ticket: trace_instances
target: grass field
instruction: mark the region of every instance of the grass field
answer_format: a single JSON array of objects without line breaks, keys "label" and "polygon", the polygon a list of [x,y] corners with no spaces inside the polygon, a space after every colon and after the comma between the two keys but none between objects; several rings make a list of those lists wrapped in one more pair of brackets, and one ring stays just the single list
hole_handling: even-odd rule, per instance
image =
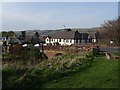
[{"label": "grass field", "polygon": [[44,85],[43,87],[46,88],[117,88],[118,86],[118,60],[107,60],[103,57],[96,57],[94,60],[93,64],[92,62],[91,68],[90,66],[87,70],[79,72],[67,77],[61,78],[58,80],[52,81],[45,84]]}]

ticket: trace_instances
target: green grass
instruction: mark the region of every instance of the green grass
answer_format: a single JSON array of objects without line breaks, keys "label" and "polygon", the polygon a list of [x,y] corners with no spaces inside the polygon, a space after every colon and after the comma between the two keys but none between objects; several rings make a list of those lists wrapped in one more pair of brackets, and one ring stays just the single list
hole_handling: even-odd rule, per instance
[{"label": "green grass", "polygon": [[43,87],[46,88],[117,88],[118,86],[118,60],[107,60],[103,57],[96,57],[94,60],[94,61],[91,66],[91,68],[90,66],[87,70],[79,72],[70,76],[68,76],[58,79],[60,80],[56,80],[46,83],[45,83]]},{"label": "green grass", "polygon": [[113,53],[113,55],[120,56],[120,53]]}]

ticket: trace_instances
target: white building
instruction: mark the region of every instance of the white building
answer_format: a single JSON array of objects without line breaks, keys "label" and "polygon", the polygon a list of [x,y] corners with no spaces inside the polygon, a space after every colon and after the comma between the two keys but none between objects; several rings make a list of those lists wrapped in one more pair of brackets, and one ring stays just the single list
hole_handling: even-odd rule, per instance
[{"label": "white building", "polygon": [[0,37],[0,45],[3,45],[3,41],[4,42],[7,40],[6,37]]},{"label": "white building", "polygon": [[62,30],[55,33],[51,35],[50,35],[45,39],[46,45],[50,45],[48,44],[53,45],[68,45],[69,46],[75,44],[90,43],[94,42],[94,44],[97,40],[96,39],[96,35],[95,34],[81,33],[77,32],[79,31],[73,31],[70,29],[65,29],[67,30]]}]

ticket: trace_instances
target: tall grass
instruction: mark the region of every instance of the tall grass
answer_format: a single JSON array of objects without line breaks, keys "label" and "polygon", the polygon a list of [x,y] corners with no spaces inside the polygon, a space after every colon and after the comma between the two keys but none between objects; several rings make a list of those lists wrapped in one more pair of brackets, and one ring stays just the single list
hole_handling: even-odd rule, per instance
[{"label": "tall grass", "polygon": [[43,84],[54,80],[60,79],[60,78],[75,74],[76,73],[86,69],[86,68],[90,67],[92,62],[93,62],[93,57],[91,53],[81,53],[77,54],[66,54],[60,57],[49,60],[46,60],[41,62],[35,66],[30,68],[25,66],[26,67],[19,67],[15,68],[11,67],[4,67],[3,70],[3,88],[41,88]]}]

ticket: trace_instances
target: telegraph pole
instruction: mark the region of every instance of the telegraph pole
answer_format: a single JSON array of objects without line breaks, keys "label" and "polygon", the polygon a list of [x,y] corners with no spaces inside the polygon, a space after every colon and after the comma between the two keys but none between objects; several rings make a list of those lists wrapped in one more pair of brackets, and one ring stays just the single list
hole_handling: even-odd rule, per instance
[{"label": "telegraph pole", "polygon": [[113,40],[110,40],[110,52],[111,52]]},{"label": "telegraph pole", "polygon": [[64,25],[63,26],[66,30],[66,26]]}]

